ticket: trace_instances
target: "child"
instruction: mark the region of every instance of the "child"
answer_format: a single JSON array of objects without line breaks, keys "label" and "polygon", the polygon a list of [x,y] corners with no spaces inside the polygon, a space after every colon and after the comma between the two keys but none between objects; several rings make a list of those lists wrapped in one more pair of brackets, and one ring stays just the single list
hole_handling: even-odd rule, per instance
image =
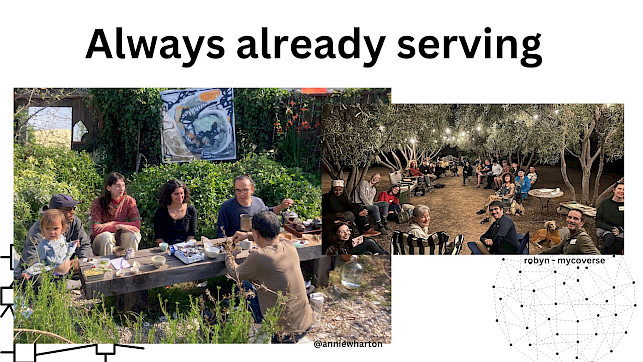
[{"label": "child", "polygon": [[70,259],[79,245],[79,240],[75,240],[67,243],[63,234],[68,226],[66,218],[63,212],[57,209],[50,209],[43,212],[40,222],[40,226],[43,238],[38,244],[37,249],[39,261],[28,268],[22,274],[23,278],[28,279],[32,276],[41,274],[43,270],[53,270],[53,274],[55,278],[60,278],[68,274],[71,269],[77,266],[77,258],[73,263]]}]

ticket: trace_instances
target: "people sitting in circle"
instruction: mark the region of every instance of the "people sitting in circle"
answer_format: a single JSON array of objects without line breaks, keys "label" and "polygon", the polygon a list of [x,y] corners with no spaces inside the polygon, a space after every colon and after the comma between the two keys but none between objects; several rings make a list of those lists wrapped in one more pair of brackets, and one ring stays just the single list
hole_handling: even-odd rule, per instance
[{"label": "people sitting in circle", "polygon": [[[81,220],[76,214],[75,210],[77,205],[81,201],[76,201],[71,196],[63,194],[55,194],[50,199],[48,205],[43,206],[44,211],[56,209],[62,211],[65,216],[67,223],[67,227],[63,234],[67,242],[78,240],[80,245],[76,250],[75,255],[79,258],[90,258],[94,256],[92,251],[91,240],[85,231]],[[42,215],[30,228],[26,237],[19,264],[14,270],[14,276],[17,278],[21,275],[23,270],[39,261],[37,248],[39,243],[43,238],[40,222]]]},{"label": "people sitting in circle", "polygon": [[[511,208],[512,204],[514,200],[515,192],[515,185],[512,179],[512,173],[506,173],[502,175],[503,183],[498,191],[488,197],[488,202],[475,214],[481,215],[485,213],[491,204],[495,201],[499,201],[503,207]],[[489,216],[480,223],[485,223],[490,221]],[[493,217],[493,214],[490,215]]]},{"label": "people sitting in circle", "polygon": [[387,220],[391,221],[391,220],[399,222],[399,223],[407,221],[403,214],[402,208],[399,201],[400,189],[399,185],[393,184],[388,191],[381,192],[378,198],[378,201],[384,201],[389,203],[388,211]]},{"label": "people sitting in circle", "polygon": [[530,181],[530,187],[533,187],[537,180],[537,175],[536,170],[534,166],[530,166],[529,168],[529,172],[527,175]]},{"label": "people sitting in circle", "polygon": [[512,172],[514,176],[518,176],[518,164],[514,162],[513,162],[511,166],[512,168]]},{"label": "people sitting in circle", "polygon": [[583,227],[585,223],[583,212],[573,209],[568,212],[566,220],[570,233],[564,235],[561,239],[561,243],[553,247],[542,252],[541,254],[552,254],[575,255],[581,254],[596,255],[600,254],[599,250],[595,247],[594,243],[589,235]]},{"label": "people sitting in circle", "polygon": [[421,173],[417,166],[417,162],[415,160],[411,160],[408,167],[409,175],[412,177],[422,177],[424,176],[422,172]]},{"label": "people sitting in circle", "polygon": [[520,169],[518,172],[518,176],[515,177],[516,193],[517,197],[524,201],[527,198],[531,185],[529,178],[525,174],[524,170]]},{"label": "people sitting in circle", "polygon": [[385,255],[389,253],[385,250],[371,238],[364,235],[359,235],[358,231],[354,228],[349,227],[349,224],[343,221],[340,221],[333,224],[330,237],[330,244],[326,252],[327,255],[343,255],[348,254],[352,255],[367,254],[378,254]]},{"label": "people sitting in circle", "polygon": [[463,184],[461,185],[465,186],[468,181],[469,177],[473,176],[473,169],[468,160],[467,159],[464,163],[463,170]]},{"label": "people sitting in circle", "polygon": [[[513,170],[512,170],[511,166],[509,166],[507,161],[503,159],[502,164],[502,168],[501,175],[507,173],[512,173]],[[499,189],[501,187],[502,183],[502,179],[500,175],[494,178],[495,189]]]},{"label": "people sitting in circle", "polygon": [[255,189],[255,182],[247,175],[240,175],[235,178],[233,183],[234,187],[235,197],[229,199],[222,203],[219,209],[217,224],[217,238],[224,237],[223,229],[225,232],[225,236],[233,236],[236,232],[241,230],[241,223],[240,218],[241,214],[246,214],[251,216],[260,211],[267,210],[272,211],[277,215],[283,210],[293,205],[293,200],[289,198],[283,199],[280,204],[271,208],[265,205],[261,198],[253,196]]},{"label": "people sitting in circle", "polygon": [[496,159],[493,159],[493,161],[491,169],[491,174],[488,178],[487,181],[487,185],[483,188],[488,189],[492,189],[495,178],[501,176],[502,172],[502,166],[498,163]]},{"label": "people sitting in circle", "polygon": [[343,180],[331,180],[331,190],[322,196],[322,209],[324,225],[329,225],[337,213],[341,214],[348,220],[357,225],[361,233],[370,236],[376,236],[382,234],[369,225],[368,216],[368,210],[363,206],[351,203],[346,194]]},{"label": "people sitting in circle", "polygon": [[383,232],[388,231],[387,222],[389,203],[384,201],[373,201],[376,195],[376,190],[375,186],[379,181],[381,177],[379,173],[374,173],[369,180],[362,180],[355,189],[353,193],[353,202],[358,205],[362,205],[368,209],[368,212],[372,214],[376,222],[378,231]]},{"label": "people sitting in circle", "polygon": [[433,174],[434,170],[434,168],[432,169],[429,164],[428,159],[425,158],[422,162],[423,163],[419,166],[419,170],[423,175],[424,181],[428,187],[431,187],[431,181],[436,179],[438,177]]},{"label": "people sitting in circle", "polygon": [[187,186],[181,181],[175,179],[167,182],[162,186],[159,192],[159,206],[156,211],[154,218],[154,237],[157,244],[164,242],[170,245],[195,239],[197,222],[197,213],[195,207],[190,204],[190,192]]},{"label": "people sitting in circle", "polygon": [[140,214],[136,205],[136,200],[126,193],[125,179],[123,175],[117,172],[113,172],[107,175],[101,196],[93,201],[91,209],[92,231],[92,246],[94,254],[101,256],[112,254],[112,250],[115,246],[119,245],[125,249],[131,248],[137,251],[141,236],[140,230],[141,224]]},{"label": "people sitting in circle", "polygon": [[601,254],[623,254],[624,248],[624,181],[618,181],[614,188],[612,197],[601,202],[596,212],[596,232],[601,242]]},{"label": "people sitting in circle", "polygon": [[253,239],[259,247],[248,255],[243,263],[238,264],[235,259],[238,252],[227,254],[225,261],[227,272],[236,281],[251,281],[258,286],[254,290],[255,299],[249,303],[253,309],[256,323],[261,323],[267,310],[275,306],[280,298],[279,294],[283,295],[285,303],[281,317],[278,322],[280,331],[273,336],[272,343],[295,343],[305,336],[314,322],[313,312],[309,304],[297,250],[290,240],[279,239],[280,225],[279,218],[271,211],[263,210],[254,214],[252,220],[252,231]]},{"label": "people sitting in circle", "polygon": [[490,176],[492,172],[492,168],[491,163],[489,159],[485,159],[484,162],[479,170],[477,170],[477,186],[475,187],[479,188],[483,178],[486,178]]},{"label": "people sitting in circle", "polygon": [[495,221],[490,225],[488,229],[480,238],[480,240],[475,242],[482,254],[515,254],[520,246],[514,222],[506,215],[504,215],[502,201],[495,200],[489,206],[489,210]]},{"label": "people sitting in circle", "polygon": [[458,164],[454,161],[450,161],[449,164],[449,168],[452,177],[458,177]]}]

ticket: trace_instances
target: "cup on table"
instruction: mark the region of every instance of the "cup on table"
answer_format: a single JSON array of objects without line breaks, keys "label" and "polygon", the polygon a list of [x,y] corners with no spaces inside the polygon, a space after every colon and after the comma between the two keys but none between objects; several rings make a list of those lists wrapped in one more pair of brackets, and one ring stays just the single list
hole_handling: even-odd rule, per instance
[{"label": "cup on table", "polygon": [[251,231],[252,227],[252,216],[248,214],[241,214],[240,217],[240,224],[241,230],[246,231]]},{"label": "cup on table", "polygon": [[168,243],[163,242],[159,244],[160,249],[162,252],[166,251],[168,247]]},{"label": "cup on table", "polygon": [[245,239],[241,241],[240,240],[239,246],[240,246],[242,250],[247,250],[251,248],[252,246],[252,241],[248,240],[249,239]]}]

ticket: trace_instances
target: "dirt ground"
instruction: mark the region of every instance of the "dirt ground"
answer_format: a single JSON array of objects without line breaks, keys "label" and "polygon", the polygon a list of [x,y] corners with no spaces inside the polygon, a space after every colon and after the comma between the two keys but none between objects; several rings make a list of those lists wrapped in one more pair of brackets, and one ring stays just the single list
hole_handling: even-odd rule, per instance
[{"label": "dirt ground", "polygon": [[[467,186],[462,186],[462,175],[460,170],[459,177],[443,176],[436,181],[446,185],[444,189],[433,189],[423,197],[412,196],[411,203],[415,205],[424,204],[430,207],[431,215],[430,232],[444,231],[448,233],[451,241],[457,234],[463,234],[466,242],[476,240],[486,231],[490,223],[480,224],[485,215],[476,215],[476,211],[480,210],[493,190],[475,187],[477,181],[471,177]],[[555,212],[560,202],[570,201],[571,198],[562,178],[559,166],[538,166],[536,171],[539,176],[534,188],[560,188],[565,194],[561,197],[552,199],[549,204],[549,212],[541,216],[541,202],[531,196],[524,202],[525,214],[521,216],[510,216],[514,221],[517,231],[524,234],[528,232],[532,234],[537,230],[544,228],[544,222],[548,220],[555,220],[558,228],[565,226],[565,216]],[[388,190],[391,184],[388,177],[390,170],[383,167],[371,167],[368,175],[378,172],[382,175],[381,181],[376,186],[378,196],[381,191]],[[568,176],[572,184],[576,186],[577,198],[580,193],[581,171],[577,169],[568,168]],[[600,182],[600,190],[604,189],[620,178],[623,174],[604,173]],[[390,250],[390,234],[383,234],[375,238],[380,245]],[[596,243],[595,227],[592,219],[587,219],[585,227]],[[322,192],[326,193],[330,188],[330,178],[328,174],[322,174]],[[394,222],[389,224],[392,230],[399,230],[404,231],[408,229],[408,224],[398,224]],[[538,254],[543,250],[531,242],[529,248],[531,254]],[[471,253],[465,243],[461,253],[466,255]],[[594,183],[592,178],[591,188],[592,192]]]}]

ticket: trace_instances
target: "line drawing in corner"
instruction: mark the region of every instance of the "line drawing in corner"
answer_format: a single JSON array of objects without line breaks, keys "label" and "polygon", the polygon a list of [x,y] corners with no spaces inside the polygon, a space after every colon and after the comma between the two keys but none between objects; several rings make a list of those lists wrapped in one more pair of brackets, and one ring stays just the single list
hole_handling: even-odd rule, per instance
[{"label": "line drawing in corner", "polygon": [[637,306],[636,299],[636,282],[628,269],[624,256],[601,256],[601,257],[549,255],[531,257],[503,258],[492,288],[496,315],[495,322],[503,333],[509,347],[518,351],[532,361],[566,361],[595,362],[612,353],[625,336]]},{"label": "line drawing in corner", "polygon": [[[71,347],[55,347],[51,350],[47,350],[38,352],[38,344],[13,344],[13,351],[0,351],[0,354],[9,354],[13,356],[12,362],[37,362],[38,356],[42,356],[57,353],[61,353],[69,351],[90,348],[95,348],[95,355],[104,357],[104,362],[108,362],[108,356],[115,356],[117,347],[143,350],[145,347],[119,344],[100,344],[78,345]],[[49,349],[53,347],[48,344]],[[2,361],[6,361],[3,357]]]}]

